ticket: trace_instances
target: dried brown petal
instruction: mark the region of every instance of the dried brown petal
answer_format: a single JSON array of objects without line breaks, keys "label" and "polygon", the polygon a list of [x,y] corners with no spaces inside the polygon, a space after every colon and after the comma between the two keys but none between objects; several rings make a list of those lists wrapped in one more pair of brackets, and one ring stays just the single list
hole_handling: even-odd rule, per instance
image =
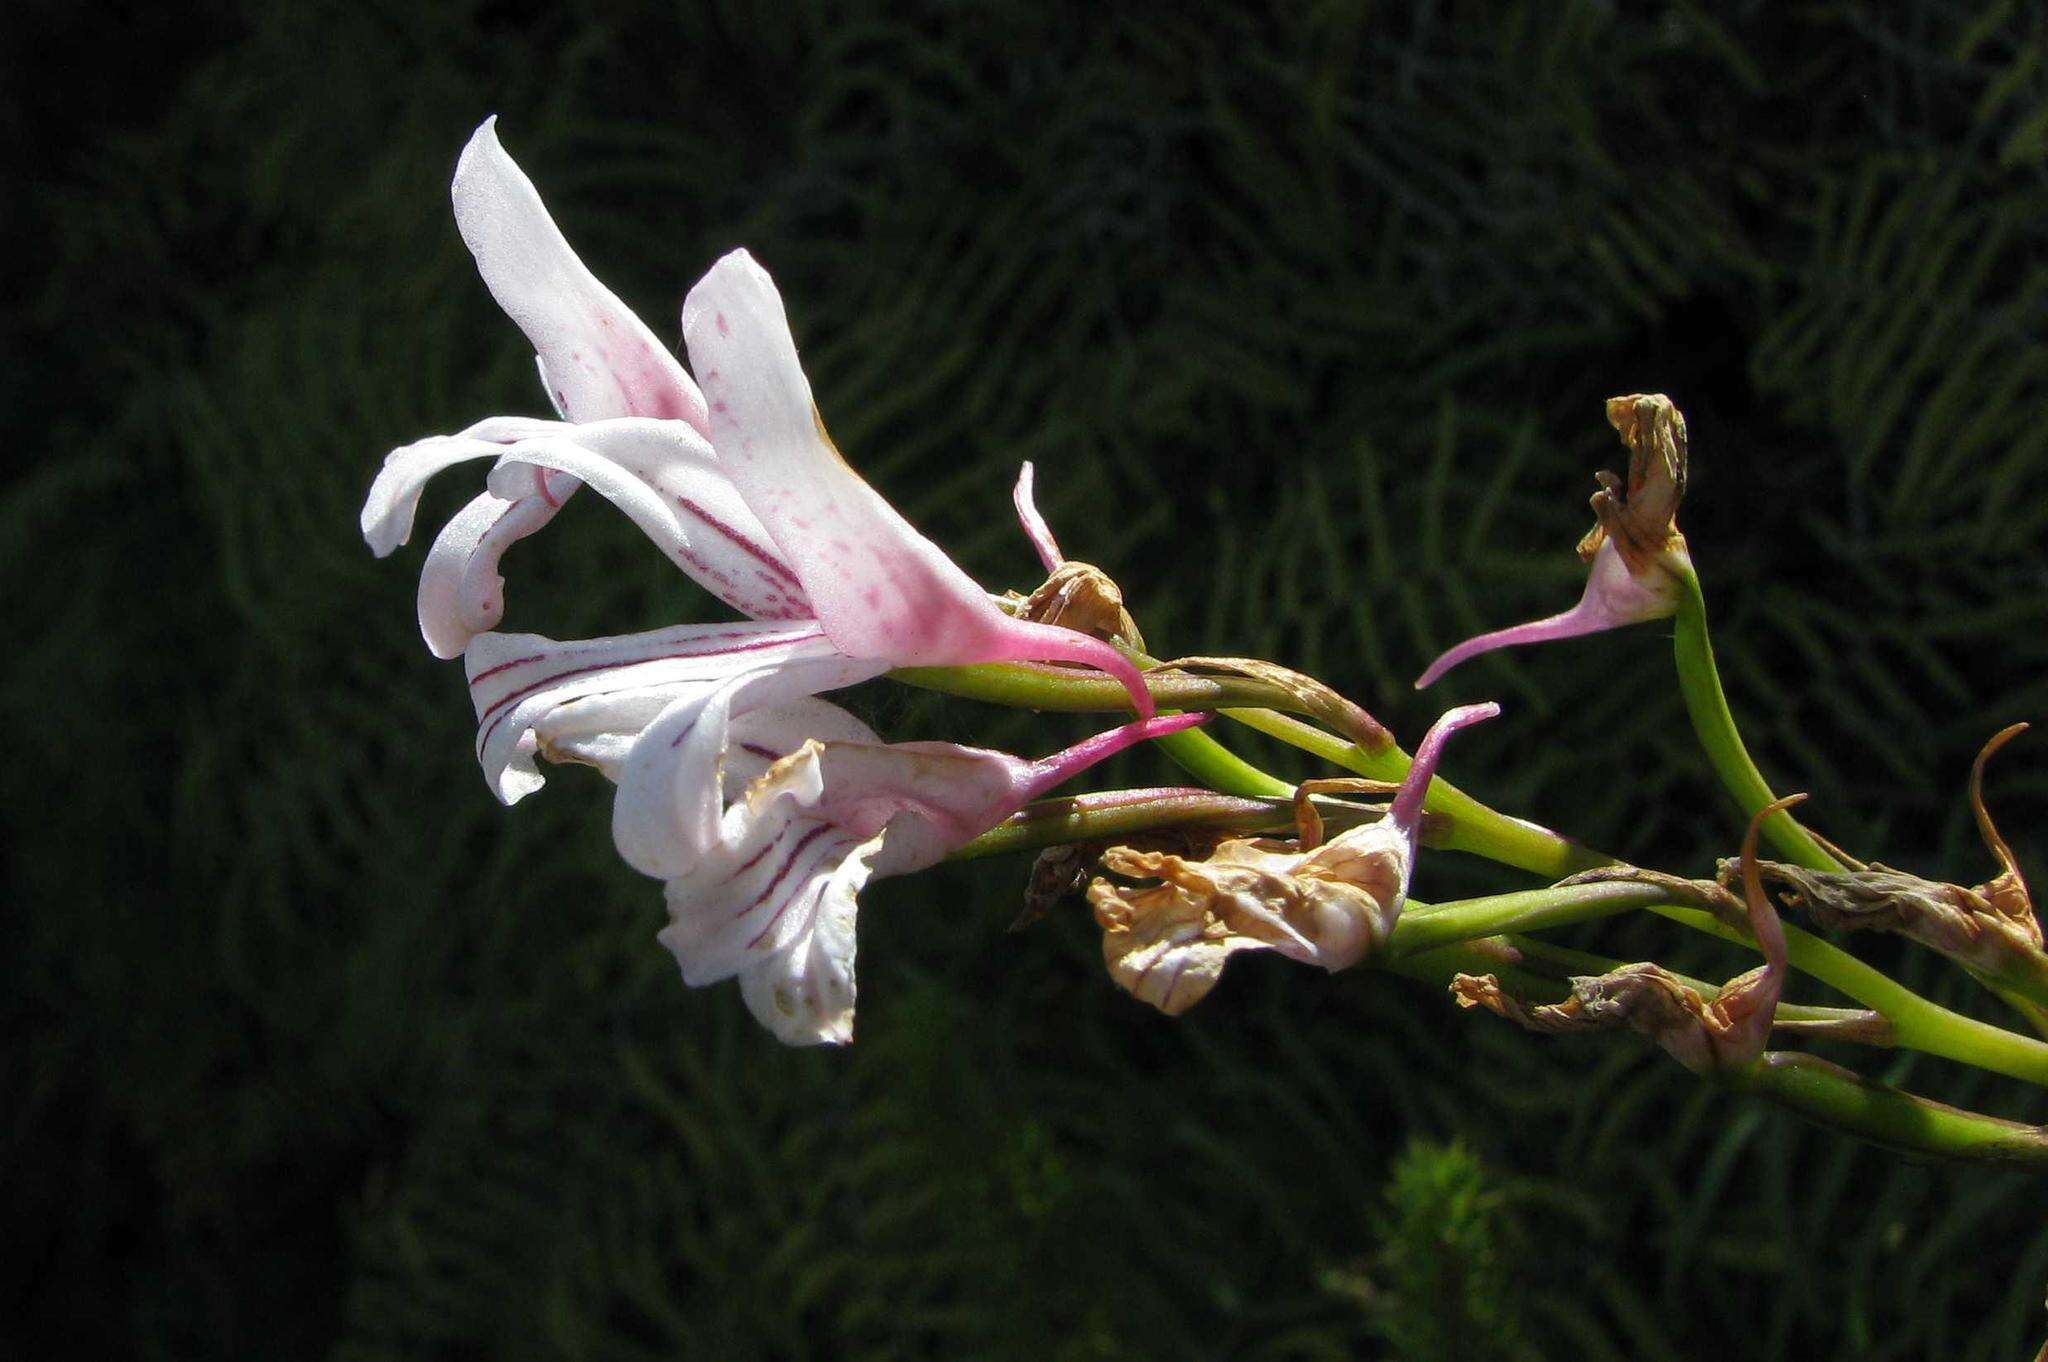
[{"label": "dried brown petal", "polygon": [[1104,933],[1104,959],[1118,983],[1139,998],[1176,1015],[1208,993],[1229,956],[1242,949],[1268,949],[1333,971],[1358,963],[1383,943],[1405,900],[1408,851],[1406,838],[1384,822],[1352,829],[1324,846],[1306,850],[1287,840],[1236,838],[1224,841],[1204,860],[1117,846],[1102,855],[1103,867],[1115,876],[1158,883],[1136,888],[1098,877],[1087,895]]},{"label": "dried brown petal", "polygon": [[1302,781],[1297,787],[1293,807],[1298,833],[1298,845],[1303,851],[1312,850],[1324,843],[1324,818],[1313,802],[1317,795],[1393,794],[1400,788],[1398,783],[1362,778],[1320,778]]},{"label": "dried brown petal", "polygon": [[1641,576],[1666,550],[1684,550],[1684,541],[1675,523],[1686,486],[1687,436],[1684,417],[1663,394],[1635,394],[1609,399],[1606,416],[1631,452],[1626,482],[1608,471],[1595,474],[1602,487],[1590,500],[1598,522],[1577,547],[1582,558],[1590,562],[1603,541],[1612,539],[1632,575]]},{"label": "dried brown petal", "polygon": [[1969,800],[1983,841],[2001,867],[2001,873],[1974,891],[1997,913],[2005,918],[2039,950],[2043,938],[2029,893],[2015,855],[1995,826],[1984,803],[1982,789],[1984,770],[1990,756],[2030,726],[2022,722],[2009,725],[1986,742],[1973,762],[1969,785]]},{"label": "dried brown petal", "polygon": [[1020,931],[1045,917],[1060,900],[1079,892],[1088,881],[1103,847],[1099,844],[1084,844],[1051,847],[1040,851],[1033,863],[1019,911],[1009,926],[1009,931]]},{"label": "dried brown petal", "polygon": [[1061,900],[1081,892],[1099,865],[1103,854],[1114,845],[1197,858],[1209,855],[1233,834],[1213,827],[1167,828],[1129,836],[1122,843],[1094,840],[1049,847],[1037,853],[1018,913],[1008,930],[1019,931],[1044,918]]}]

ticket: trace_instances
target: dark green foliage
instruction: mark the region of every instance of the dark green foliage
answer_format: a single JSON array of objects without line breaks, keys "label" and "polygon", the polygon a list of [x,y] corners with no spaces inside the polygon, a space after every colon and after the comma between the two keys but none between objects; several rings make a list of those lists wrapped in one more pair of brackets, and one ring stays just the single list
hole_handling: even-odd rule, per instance
[{"label": "dark green foliage", "polygon": [[[29,277],[8,308],[36,339],[0,376],[23,465],[0,504],[15,742],[0,795],[11,830],[0,938],[1,1327],[44,1355],[758,1357],[1432,1357],[1431,1329],[1499,1327],[1468,1356],[2017,1359],[2047,1331],[2048,1188],[2009,1173],[1915,1167],[1701,1088],[1638,1044],[1541,1042],[1400,981],[1246,960],[1190,1018],[1168,1024],[1114,993],[1080,914],[1007,937],[1021,865],[956,867],[877,888],[863,911],[861,1041],[847,1054],[783,1052],[751,1025],[731,988],[686,992],[654,942],[659,895],[611,854],[602,782],[574,770],[508,814],[475,779],[461,679],[412,637],[413,550],[377,565],[355,535],[355,508],[384,449],[494,412],[542,410],[526,350],[483,292],[448,220],[444,185],[462,139],[490,111],[590,262],[667,335],[682,291],[721,250],[745,242],[778,276],[838,443],[991,586],[1033,584],[1005,496],[1018,459],[1039,460],[1042,505],[1069,550],[1111,569],[1158,648],[1263,654],[1323,675],[1411,738],[1444,704],[1497,695],[1510,715],[1459,741],[1452,774],[1502,804],[1668,867],[1704,871],[1739,833],[1694,751],[1655,628],[1479,662],[1420,698],[1407,683],[1447,641],[1568,602],[1592,469],[1622,461],[1598,404],[1618,391],[1668,390],[1691,418],[1696,471],[1684,523],[1707,584],[1731,694],[1767,772],[1851,848],[1946,877],[1987,875],[1959,796],[1971,753],[1999,725],[2048,711],[2047,29],[2033,5],[1480,4],[1061,7],[1002,3],[417,4],[320,2],[135,20],[125,45],[54,4],[29,7],[10,142],[43,147],[45,171],[4,229]],[[709,608],[590,497],[509,558],[513,625],[562,635],[650,628]],[[877,689],[854,700],[889,731],[1046,749],[1078,729]],[[2048,760],[2034,737],[1993,768],[1992,801],[2037,879],[2048,878]],[[2048,1120],[2040,1098],[1902,1055],[1882,1075],[2003,1114]],[[1744,967],[1653,920],[1602,928],[1600,949],[1711,973]],[[1952,1001],[1972,998],[1929,960],[1883,940],[1857,948]],[[1429,862],[1427,896],[1512,883],[1483,866]],[[461,474],[428,496],[421,540],[468,491]]]},{"label": "dark green foliage", "polygon": [[1357,1300],[1395,1356],[1405,1362],[1479,1355],[1504,1359],[1525,1359],[1533,1355],[1520,1337],[1519,1308],[1507,1270],[1507,1255],[1526,1251],[1526,1244],[1501,1242],[1511,1224],[1500,1192],[1490,1189],[1486,1175],[1470,1151],[1455,1143],[1444,1147],[1416,1141],[1395,1159],[1386,1192],[1386,1223],[1377,1259],[1355,1271],[1331,1271],[1325,1284]]}]

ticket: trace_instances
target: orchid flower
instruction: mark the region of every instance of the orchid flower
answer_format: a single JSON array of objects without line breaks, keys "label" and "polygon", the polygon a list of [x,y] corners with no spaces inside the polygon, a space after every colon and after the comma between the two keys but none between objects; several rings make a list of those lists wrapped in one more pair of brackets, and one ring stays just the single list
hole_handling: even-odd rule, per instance
[{"label": "orchid flower", "polygon": [[1104,867],[1118,877],[1159,882],[1136,890],[1099,877],[1087,891],[1104,938],[1105,963],[1120,986],[1169,1015],[1177,1015],[1208,995],[1229,957],[1242,950],[1274,950],[1294,960],[1336,971],[1366,960],[1387,939],[1407,900],[1426,790],[1451,733],[1499,714],[1499,705],[1489,703],[1451,709],[1428,731],[1383,820],[1347,830],[1321,846],[1256,838],[1226,840],[1206,860],[1194,861],[1163,852],[1115,848],[1102,857]]},{"label": "orchid flower", "polygon": [[866,665],[838,654],[815,627],[754,621],[713,642],[679,631],[642,636],[636,653],[611,640],[566,645],[534,636],[486,635],[470,651],[482,759],[501,795],[514,799],[539,783],[532,755],[595,765],[618,784],[613,839],[628,864],[665,882],[670,924],[660,935],[693,987],[736,976],[755,1015],[787,1044],[846,1042],[853,1030],[855,897],[869,878],[922,870],[1081,770],[1133,743],[1201,723],[1206,715],[1178,715],[1129,723],[1034,763],[995,751],[938,743],[884,744],[858,719],[812,694]]},{"label": "orchid flower", "polygon": [[427,557],[419,594],[420,629],[436,656],[454,657],[501,620],[505,603],[498,563],[508,545],[546,525],[576,489],[586,483],[623,510],[685,573],[744,614],[765,621],[811,621],[835,651],[872,669],[1029,660],[1093,665],[1122,680],[1141,716],[1154,712],[1137,668],[1111,644],[1063,628],[1009,617],[942,551],[905,520],[838,455],[816,410],[779,295],[768,275],[742,250],[720,259],[685,300],[683,329],[702,389],[624,304],[588,272],[552,221],[533,186],[501,147],[490,119],[473,136],[457,166],[452,194],[458,226],[494,296],[530,339],[559,421],[503,416],[390,453],[362,509],[362,532],[380,557],[408,540],[421,489],[435,473],[465,459],[496,458],[485,492],[450,520]]},{"label": "orchid flower", "polygon": [[1609,471],[1598,474],[1602,487],[1591,500],[1598,522],[1577,547],[1590,569],[1582,597],[1573,608],[1550,617],[1478,635],[1456,645],[1437,658],[1415,683],[1424,689],[1460,663],[1500,648],[1565,639],[1671,616],[1679,607],[1681,587],[1677,573],[1688,559],[1686,545],[1674,522],[1685,485],[1687,448],[1684,418],[1663,395],[1634,395],[1609,399],[1607,417],[1632,452],[1626,485]]}]

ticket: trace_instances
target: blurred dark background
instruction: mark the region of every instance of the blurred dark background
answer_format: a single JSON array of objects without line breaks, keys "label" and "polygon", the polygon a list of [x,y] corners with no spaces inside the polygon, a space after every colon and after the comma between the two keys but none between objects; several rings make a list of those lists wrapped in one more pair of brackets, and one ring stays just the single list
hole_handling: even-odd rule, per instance
[{"label": "blurred dark background", "polygon": [[[1913,1165],[1701,1087],[1642,1043],[1530,1038],[1408,982],[1245,959],[1193,1015],[1168,1023],[1110,986],[1084,908],[1007,935],[1026,863],[994,862],[880,885],[862,913],[860,1039],[848,1052],[784,1051],[749,1020],[733,988],[686,991],[658,945],[659,892],[612,855],[603,782],[574,770],[508,813],[476,778],[460,670],[426,655],[411,620],[418,546],[380,565],[356,536],[359,499],[385,449],[495,412],[545,413],[527,348],[478,283],[445,202],[455,153],[489,112],[589,262],[668,337],[684,290],[721,251],[746,243],[778,276],[838,443],[899,505],[991,586],[1036,584],[1006,491],[1027,456],[1066,548],[1114,571],[1160,650],[1268,655],[1323,675],[1411,737],[1447,702],[1495,695],[1510,714],[1454,747],[1451,773],[1497,802],[1658,865],[1701,873],[1740,831],[1696,756],[1655,627],[1474,665],[1423,698],[1407,682],[1444,643],[1572,600],[1591,471],[1622,463],[1601,399],[1666,390],[1690,417],[1695,469],[1686,515],[1735,703],[1765,769],[1853,849],[1966,883],[1991,873],[1961,800],[1970,755],[1994,728],[2048,713],[2048,27],[2034,4],[1311,4],[1084,7],[1021,3],[27,4],[9,11],[1,132],[27,159],[0,224],[13,266],[1,384],[15,458],[4,496],[7,885],[0,937],[0,1352],[36,1357],[1342,1357],[2023,1359],[2048,1331],[2048,1184],[2008,1172]],[[570,637],[709,616],[713,607],[594,497],[512,555],[513,626]],[[1079,729],[873,687],[852,702],[893,736],[945,734],[1039,751]],[[2036,734],[1993,767],[1993,805],[2039,881],[2048,874],[2048,750]],[[2048,1120],[2044,1096],[1900,1053],[1871,1071],[2003,1115]],[[1746,965],[1658,922],[1609,924],[1581,941],[1722,976]],[[1879,939],[1856,949],[1950,1001],[1998,1015],[1919,952]],[[1428,897],[1518,883],[1504,872],[1432,858],[1417,889]],[[476,485],[459,471],[428,496],[426,534]]]}]

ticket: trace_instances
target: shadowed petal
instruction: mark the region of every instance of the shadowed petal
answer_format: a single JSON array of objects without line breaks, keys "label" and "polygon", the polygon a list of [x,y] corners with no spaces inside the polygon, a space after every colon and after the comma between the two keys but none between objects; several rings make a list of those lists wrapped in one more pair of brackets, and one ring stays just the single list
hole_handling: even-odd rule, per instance
[{"label": "shadowed petal", "polygon": [[754,1015],[782,1042],[789,1045],[844,1044],[852,1041],[855,996],[856,896],[872,873],[869,862],[877,843],[842,843],[830,868],[821,874],[809,928],[780,952],[740,973],[741,994]]}]

